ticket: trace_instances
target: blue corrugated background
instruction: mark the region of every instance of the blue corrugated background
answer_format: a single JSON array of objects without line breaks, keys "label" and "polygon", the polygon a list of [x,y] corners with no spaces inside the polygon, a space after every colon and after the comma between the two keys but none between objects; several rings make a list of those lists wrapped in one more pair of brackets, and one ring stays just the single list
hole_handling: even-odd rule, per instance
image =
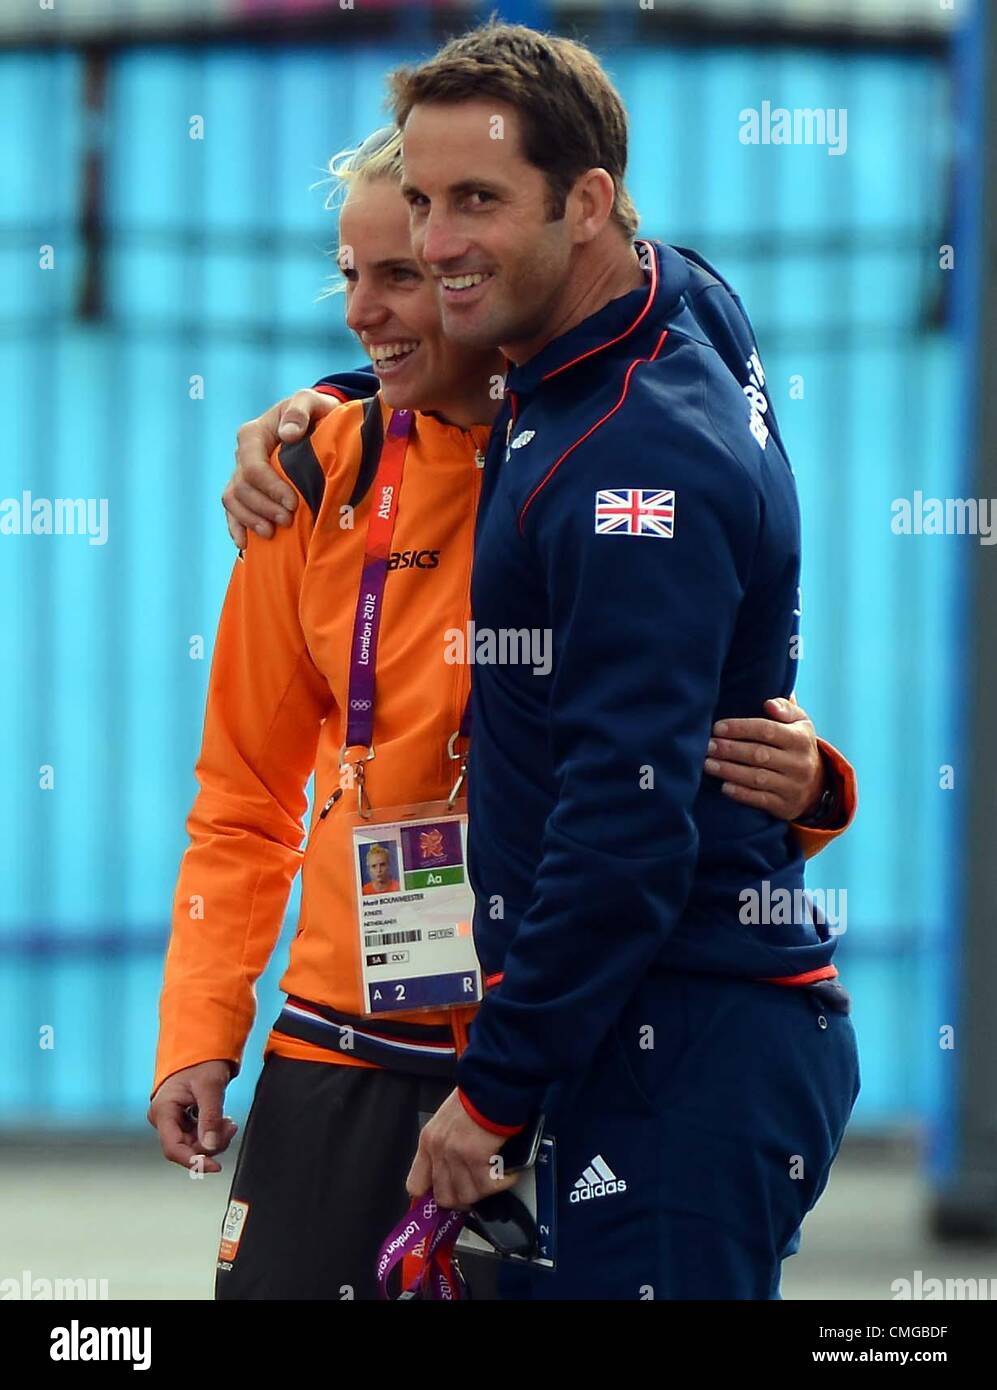
[{"label": "blue corrugated background", "polygon": [[[70,53],[0,55],[4,139],[0,148],[0,381],[3,435],[0,496],[107,497],[111,539],[101,548],[75,537],[0,537],[0,1120],[8,1127],[139,1125],[151,1076],[161,955],[193,776],[212,634],[233,554],[217,499],[230,467],[235,427],[283,393],[358,359],[341,324],[341,300],[316,303],[336,230],[315,183],[329,155],[382,122],[381,76],[411,52],[378,47],[124,50],[109,63],[106,112],[99,131],[82,119],[83,61]],[[939,1099],[937,1025],[947,1022],[942,970],[961,873],[958,793],[939,789],[938,767],[958,760],[961,681],[951,635],[962,583],[953,540],[891,536],[890,501],[913,493],[962,496],[964,466],[951,425],[962,371],[939,297],[938,245],[949,237],[950,77],[933,56],[694,48],[624,48],[604,54],[633,115],[631,182],[645,233],[700,249],[738,287],[755,322],[773,396],[799,481],[805,527],[804,634],[799,695],[823,732],[846,751],[861,773],[862,811],[856,828],[812,867],[810,885],[848,890],[848,926],[838,958],[855,996],[865,1079],[855,1125],[884,1128],[932,1115]],[[743,147],[738,112],[762,104],[848,108],[848,155],[839,159],[816,147]],[[105,313],[94,323],[79,320],[81,170],[85,141],[103,136],[107,165]],[[231,1097],[236,1112],[247,1104],[260,1035]],[[275,968],[260,991],[262,1024],[276,1013]],[[40,245],[55,247],[55,269],[38,270]],[[55,1049],[38,1047],[42,1026],[55,1027]],[[192,116],[204,117],[204,140],[187,137]],[[204,400],[189,399],[191,377],[203,377]],[[789,398],[792,375],[803,376],[804,399]],[[42,766],[54,768],[54,789],[39,789]],[[189,656],[193,636],[205,637],[204,660]]]}]

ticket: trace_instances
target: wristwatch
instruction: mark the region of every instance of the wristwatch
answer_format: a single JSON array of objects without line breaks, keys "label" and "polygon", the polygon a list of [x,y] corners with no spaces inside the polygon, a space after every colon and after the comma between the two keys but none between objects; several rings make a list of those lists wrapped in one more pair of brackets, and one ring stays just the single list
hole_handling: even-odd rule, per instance
[{"label": "wristwatch", "polygon": [[825,788],[815,805],[806,815],[797,819],[796,824],[804,828],[827,828],[840,818],[840,798],[837,775],[829,760],[821,751],[821,757],[825,773]]}]

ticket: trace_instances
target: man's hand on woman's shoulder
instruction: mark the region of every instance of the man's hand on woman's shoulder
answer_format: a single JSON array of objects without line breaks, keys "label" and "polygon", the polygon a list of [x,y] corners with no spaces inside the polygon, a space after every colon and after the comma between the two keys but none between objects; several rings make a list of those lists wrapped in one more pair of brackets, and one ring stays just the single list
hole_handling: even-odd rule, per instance
[{"label": "man's hand on woman's shoulder", "polygon": [[226,511],[229,533],[240,551],[246,547],[248,528],[263,538],[273,537],[275,525],[290,526],[298,500],[294,491],[270,466],[270,457],[279,444],[295,442],[304,436],[311,424],[323,418],[341,402],[334,396],[306,388],[277,403],[257,418],[243,424],[237,433],[236,467],[220,498]]}]

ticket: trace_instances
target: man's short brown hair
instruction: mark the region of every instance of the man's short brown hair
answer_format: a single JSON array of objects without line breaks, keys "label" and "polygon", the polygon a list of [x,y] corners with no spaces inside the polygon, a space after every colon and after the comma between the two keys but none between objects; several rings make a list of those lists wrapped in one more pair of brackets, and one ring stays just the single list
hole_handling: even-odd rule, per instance
[{"label": "man's short brown hair", "polygon": [[566,197],[577,178],[588,169],[601,166],[612,176],[616,191],[611,219],[631,238],[636,234],[638,216],[624,184],[627,159],[627,116],[621,99],[594,55],[586,47],[565,38],[543,34],[524,26],[491,22],[449,42],[440,52],[421,66],[397,69],[389,79],[393,110],[400,127],[416,104],[492,100],[510,105],[520,116],[524,157],[546,175],[550,191],[548,215],[553,221],[564,216]]}]

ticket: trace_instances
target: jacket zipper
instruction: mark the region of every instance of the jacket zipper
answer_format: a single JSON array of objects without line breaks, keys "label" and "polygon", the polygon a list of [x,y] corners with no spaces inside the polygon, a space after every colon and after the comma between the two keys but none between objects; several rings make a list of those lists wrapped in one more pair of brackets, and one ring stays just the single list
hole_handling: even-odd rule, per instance
[{"label": "jacket zipper", "polygon": [[343,787],[338,787],[328,798],[319,812],[316,823],[314,822],[305,847],[306,853],[315,842],[322,825],[335,805],[343,795]]},{"label": "jacket zipper", "polygon": [[[465,682],[462,670],[458,667],[454,704],[455,708],[455,728],[459,729],[463,720],[464,711],[470,694],[470,674]],[[468,569],[466,585],[466,599],[463,610],[463,630],[466,637],[469,633],[471,610],[470,591],[473,562],[474,529],[472,525],[471,538],[471,564]],[[459,765],[450,760],[445,749],[442,754],[443,770],[443,781],[454,780],[456,776],[455,770]],[[473,483],[475,498],[475,516],[481,493],[481,470],[477,463],[477,447]],[[466,670],[470,672],[470,653],[466,653]]]}]

